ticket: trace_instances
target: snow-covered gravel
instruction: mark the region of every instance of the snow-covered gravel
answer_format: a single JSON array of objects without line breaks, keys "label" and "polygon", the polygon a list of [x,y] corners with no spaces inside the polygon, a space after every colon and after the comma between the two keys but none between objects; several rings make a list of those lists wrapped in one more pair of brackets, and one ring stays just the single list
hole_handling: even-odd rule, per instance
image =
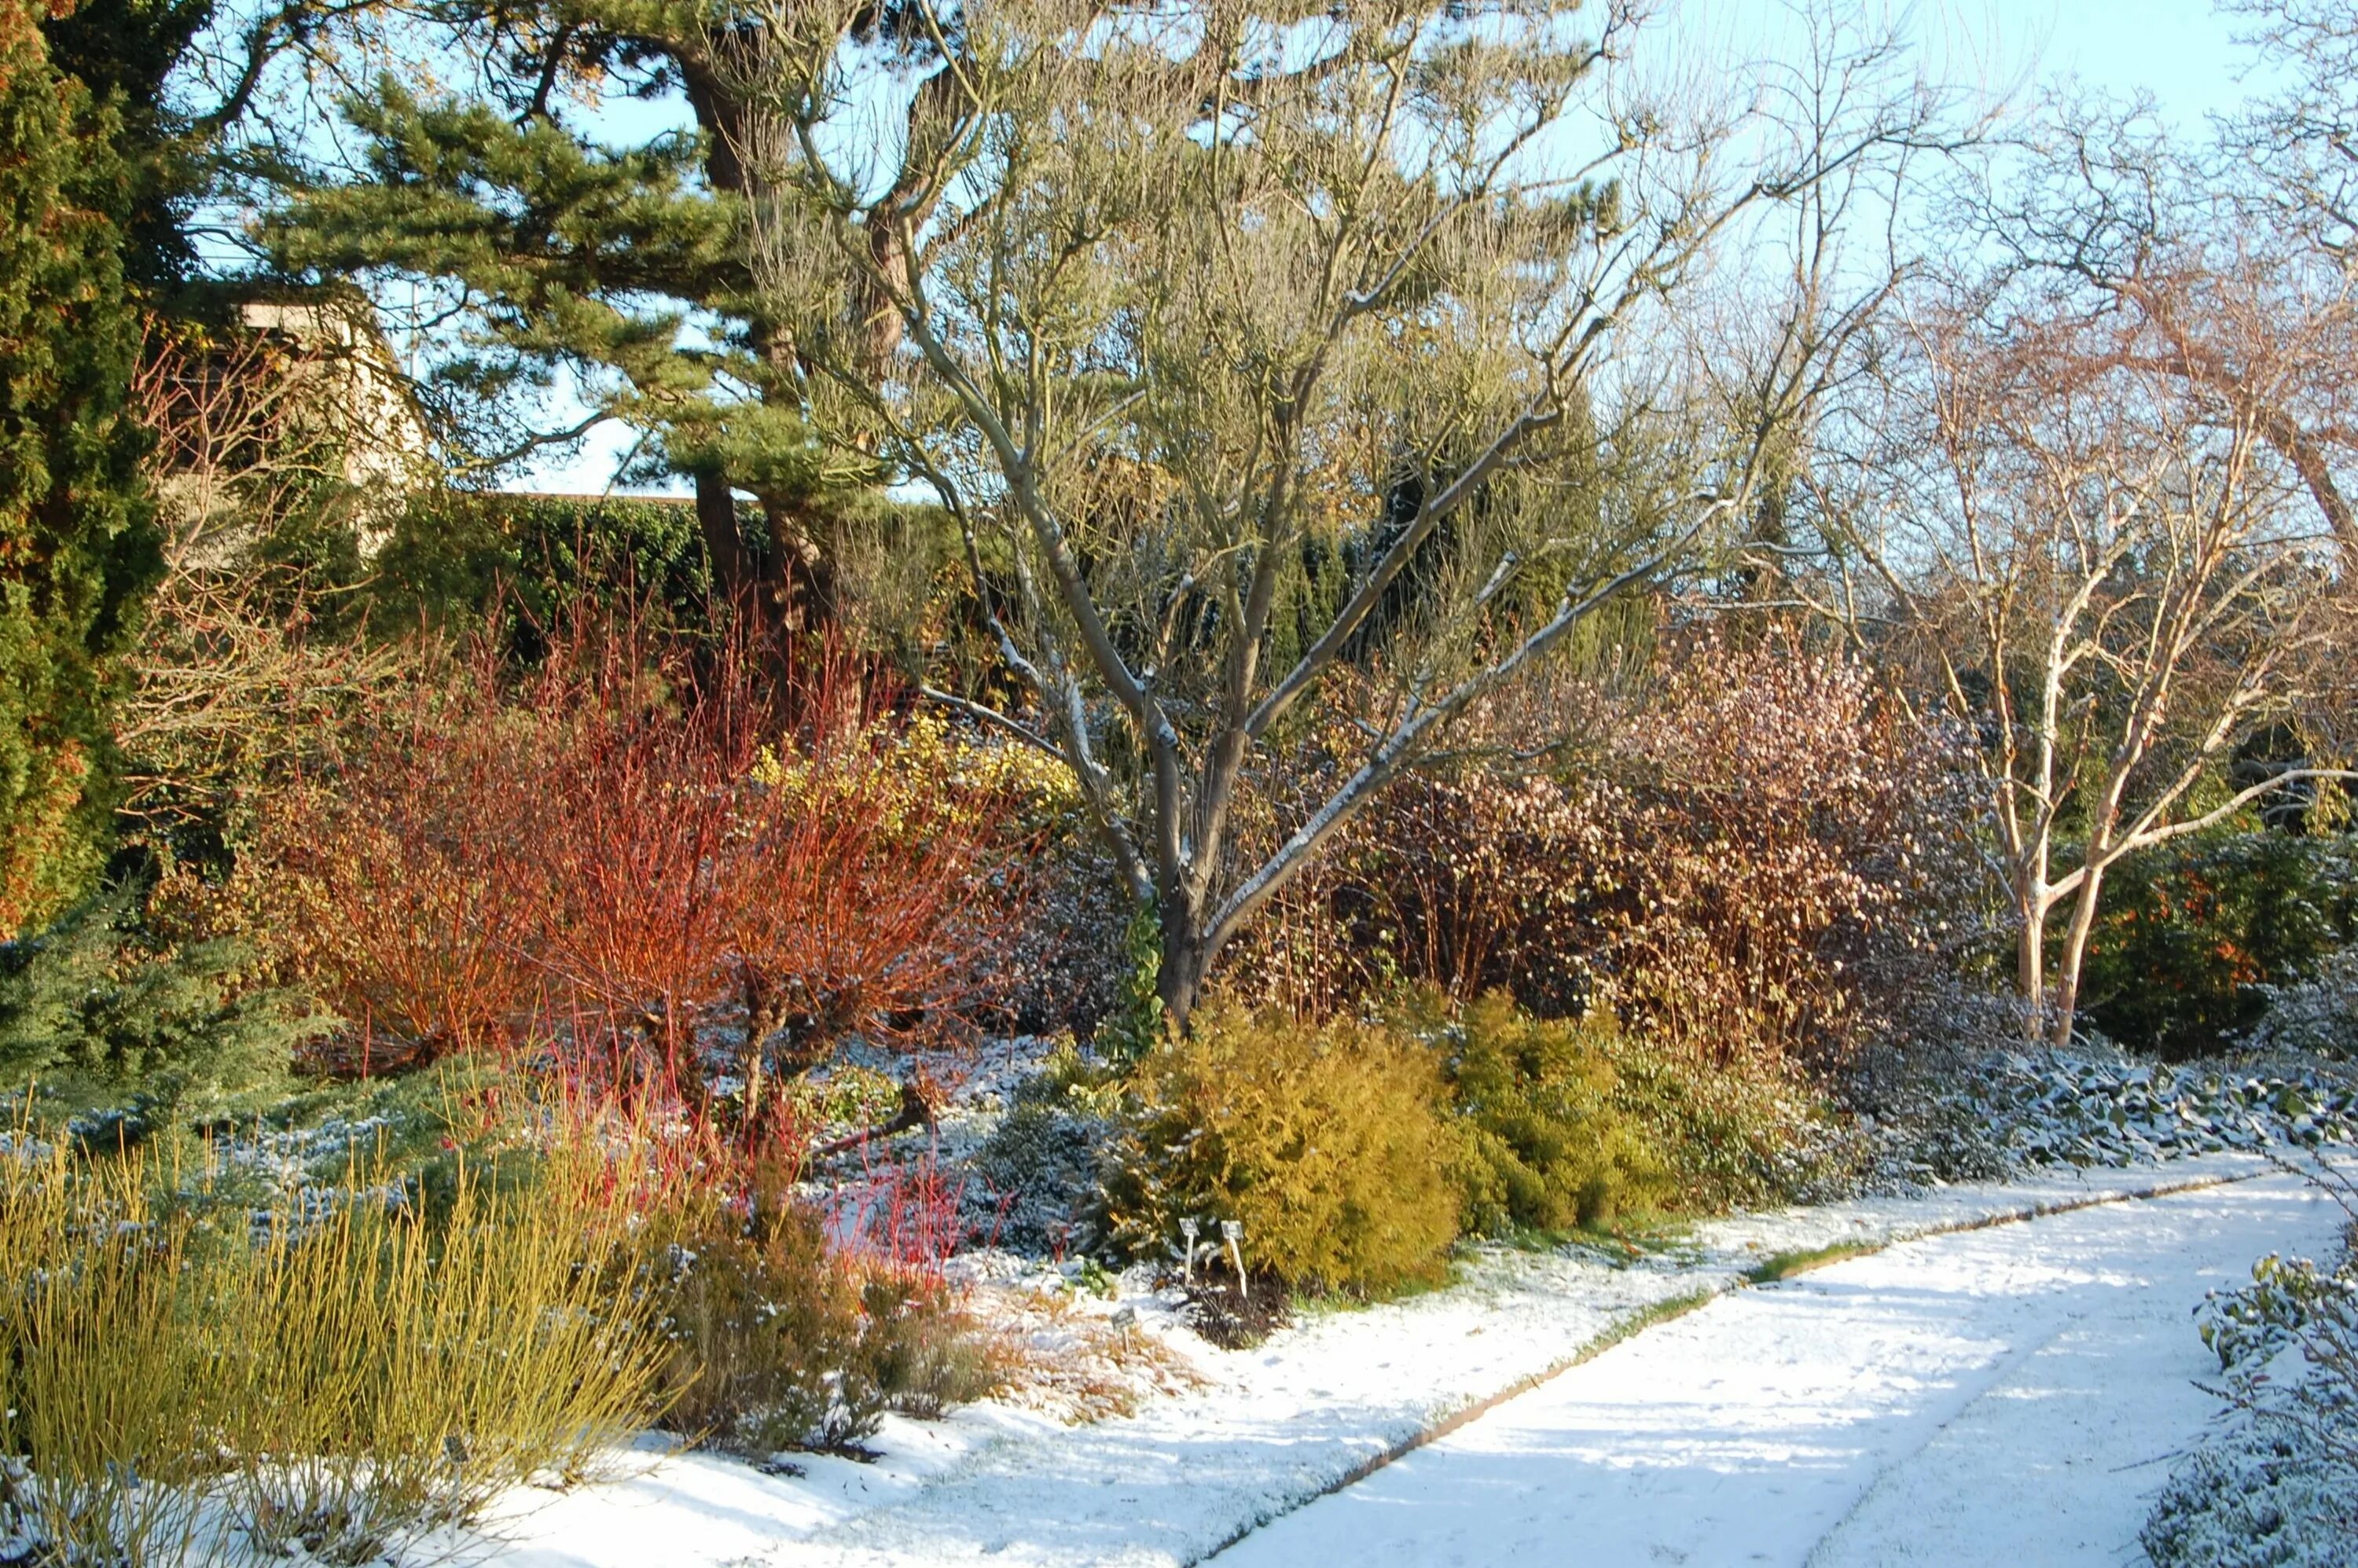
[{"label": "snow-covered gravel", "polygon": [[1624,1344],[1351,1487],[1271,1525],[1218,1559],[1223,1568],[1343,1562],[1357,1567],[1551,1561],[1576,1541],[1581,1561],[1601,1563],[1778,1563],[1848,1568],[1909,1563],[2109,1564],[2127,1560],[2176,1449],[2200,1434],[2216,1405],[2193,1381],[2217,1369],[2191,1330],[2188,1308],[2210,1287],[2244,1274],[2254,1249],[2330,1246],[2344,1217],[2296,1178],[2275,1177],[1907,1243],[1774,1286],[1735,1294]]},{"label": "snow-covered gravel", "polygon": [[[2015,1181],[1728,1218],[1696,1227],[1677,1248],[1641,1255],[1484,1253],[1452,1289],[1366,1311],[1316,1314],[1255,1350],[1224,1353],[1179,1338],[1207,1382],[1200,1391],[1151,1400],[1134,1415],[1068,1429],[1030,1411],[986,1404],[936,1423],[888,1422],[874,1465],[811,1457],[803,1477],[770,1476],[708,1455],[630,1456],[621,1479],[537,1502],[508,1521],[498,1560],[525,1568],[582,1568],[638,1563],[1184,1563],[1195,1562],[1465,1411],[1560,1368],[1603,1336],[1662,1303],[1734,1287],[1748,1268],[1775,1254],[1850,1243],[1871,1245],[2039,1210],[2266,1173],[2259,1158],[2224,1153],[2135,1171],[2057,1171]],[[1895,1303],[1946,1302],[1991,1313],[1944,1330],[1927,1318],[1935,1350],[1917,1351],[1892,1327],[1893,1398],[1915,1383],[1996,1388],[1988,1368],[2028,1378],[2034,1363],[1989,1346],[2020,1311],[2026,1335],[2061,1303],[2159,1266],[2138,1238],[2217,1207],[2214,1242],[2172,1282],[2156,1273],[2148,1299],[2170,1360],[2156,1379],[2187,1399],[2196,1425],[2211,1408],[2177,1368],[2202,1359],[2186,1314],[2208,1285],[2244,1277],[2257,1252],[2307,1244],[2308,1210],[2280,1178],[2210,1190],[2267,1195],[2248,1202],[2186,1197],[1971,1233],[1990,1257],[2032,1259],[1985,1285],[1889,1285]],[[1690,1323],[1755,1303],[1815,1303],[1866,1260],[1711,1307]],[[1841,1341],[1848,1324],[1806,1313],[1792,1326],[1802,1347]],[[1595,1361],[1597,1366],[1682,1330],[1672,1324]],[[2072,1339],[2048,1335],[2053,1368],[2066,1370]],[[1931,1436],[1920,1409],[1899,1425]],[[1163,1332],[1144,1314],[1140,1332]],[[1731,1453],[1751,1440],[1734,1430]]]}]

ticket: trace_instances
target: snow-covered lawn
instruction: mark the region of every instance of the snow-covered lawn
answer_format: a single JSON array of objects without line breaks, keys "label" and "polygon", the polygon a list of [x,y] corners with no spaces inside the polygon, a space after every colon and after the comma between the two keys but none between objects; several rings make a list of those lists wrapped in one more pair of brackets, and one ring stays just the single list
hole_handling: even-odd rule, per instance
[{"label": "snow-covered lawn", "polygon": [[1270,1525],[1217,1559],[1224,1568],[1347,1562],[1356,1568],[1465,1563],[1771,1563],[1852,1568],[1906,1563],[2112,1564],[2137,1559],[2136,1534],[2178,1450],[2199,1435],[2218,1404],[2193,1382],[2217,1369],[2192,1333],[2188,1311],[2208,1288],[2243,1275],[2256,1250],[2330,1251],[2343,1216],[2297,1179],[2271,1178],[1907,1243],[1777,1285],[1735,1294],[1629,1341],[1350,1487]]},{"label": "snow-covered lawn", "polygon": [[[2327,1250],[2337,1213],[2251,1157],[2233,1154],[1735,1217],[1697,1227],[1682,1247],[1635,1258],[1489,1252],[1448,1290],[1366,1311],[1321,1314],[1252,1351],[1220,1353],[1172,1328],[1152,1302],[1092,1303],[1092,1311],[1142,1306],[1140,1332],[1170,1334],[1207,1380],[1201,1391],[1153,1398],[1131,1416],[1069,1428],[1029,1411],[986,1404],[936,1423],[887,1422],[877,1464],[806,1458],[803,1476],[768,1476],[709,1455],[633,1456],[617,1481],[518,1501],[496,1555],[520,1568],[594,1568],[646,1563],[1189,1563],[1243,1536],[1221,1562],[1350,1562],[1417,1520],[1490,1530],[1466,1561],[1511,1561],[1518,1518],[1552,1542],[1538,1562],[1617,1530],[1729,1528],[1748,1544],[1725,1552],[1708,1534],[1663,1541],[1695,1562],[1800,1561],[1838,1520],[1830,1563],[1899,1561],[1889,1530],[1981,1530],[1943,1540],[2061,1541],[2049,1502],[2087,1480],[2091,1529],[2128,1542],[2165,1466],[2109,1470],[2164,1457],[2212,1408],[2189,1382],[2205,1364],[2188,1315],[2206,1288],[2246,1278],[2252,1257],[2273,1249]],[[1552,1373],[1653,1306],[1731,1287],[1765,1257],[1835,1244],[1877,1244],[1984,1220],[2193,1184],[2200,1191],[1961,1233],[1730,1296],[1563,1373],[1330,1499],[1301,1506],[1448,1421]],[[1417,1504],[1422,1478],[1468,1464],[1468,1498],[1445,1480]],[[1628,1555],[1582,1552],[1581,1562],[1653,1562],[1641,1536]],[[1926,1561],[2043,1560],[1978,1548]],[[1429,1545],[1387,1561],[1444,1561],[1446,1548]]]}]

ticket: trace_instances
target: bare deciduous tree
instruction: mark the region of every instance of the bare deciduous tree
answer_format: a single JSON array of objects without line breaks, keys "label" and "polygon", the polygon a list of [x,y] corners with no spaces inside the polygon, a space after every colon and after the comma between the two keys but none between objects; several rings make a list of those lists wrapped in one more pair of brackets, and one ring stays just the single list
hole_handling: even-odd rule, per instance
[{"label": "bare deciduous tree", "polygon": [[[2286,767],[2237,788],[2225,765],[2236,746],[2296,704],[2320,676],[2331,545],[2269,431],[2277,374],[2291,373],[2266,321],[2212,318],[2203,328],[2215,342],[2234,342],[2240,368],[2232,382],[2184,376],[2173,363],[2172,311],[2082,310],[2086,298],[2001,295],[1924,308],[1885,369],[1885,397],[1862,422],[1879,433],[1874,457],[1848,476],[1850,494],[1826,507],[1864,579],[1827,605],[1868,641],[1901,650],[1925,675],[1936,708],[1979,737],[1997,865],[2018,925],[2017,981],[2032,1022],[2069,1040],[2083,957],[2108,870],[2136,851],[2225,821],[2250,804],[2327,770]],[[2046,951],[2050,919],[2068,909],[2060,954]]]},{"label": "bare deciduous tree", "polygon": [[[1480,699],[1533,667],[1612,594],[1657,575],[1708,529],[1745,514],[1765,460],[1809,395],[1824,334],[1770,324],[1761,374],[1702,373],[1665,303],[1690,297],[1737,235],[1767,243],[1762,214],[1835,179],[1888,168],[1945,111],[1878,38],[1824,51],[1816,81],[1781,105],[1714,79],[1699,109],[1640,89],[1630,60],[1640,8],[1536,3],[1133,5],[1043,0],[916,7],[940,69],[910,84],[855,46],[859,5],[768,0],[719,36],[764,114],[747,136],[765,286],[797,333],[816,425],[926,485],[958,523],[981,611],[1029,711],[937,693],[1066,760],[1134,892],[1161,919],[1163,1002],[1184,1018],[1216,954],[1327,838]],[[1303,699],[1345,678],[1367,683],[1362,752],[1265,853],[1239,854],[1239,821]],[[1756,387],[1743,427],[1732,429],[1713,387]],[[912,92],[930,114],[892,114],[892,94]],[[869,126],[906,126],[878,156]],[[870,371],[880,341],[893,348],[882,384]]]},{"label": "bare deciduous tree", "polygon": [[164,516],[163,570],[124,663],[125,685],[113,709],[114,737],[124,756],[122,815],[152,834],[221,808],[218,797],[322,716],[366,700],[392,683],[399,662],[386,648],[312,641],[307,633],[323,590],[265,547],[289,523],[347,535],[357,545],[385,504],[389,462],[379,402],[385,384],[362,340],[237,329],[222,332],[152,321],[132,388],[134,405],[154,440],[147,469]]},{"label": "bare deciduous tree", "polygon": [[[2234,7],[2262,20],[2255,40],[2287,82],[2274,96],[2258,100],[2208,148],[2176,141],[2155,127],[2145,111],[2076,100],[2056,107],[2032,137],[2036,155],[2005,185],[1984,185],[1965,197],[1976,239],[2006,257],[2006,268],[2138,318],[2148,330],[2134,350],[2213,401],[2244,405],[2259,421],[2259,435],[2293,470],[2337,538],[2346,574],[2358,569],[2358,257],[2351,249],[2353,191],[2358,191],[2357,27],[2343,6],[2302,0],[2244,0]],[[2253,359],[2255,326],[2265,326],[2263,351]]]},{"label": "bare deciduous tree", "polygon": [[2233,146],[2256,196],[2278,225],[2337,261],[2345,273],[2358,274],[2358,16],[2341,0],[2226,0],[2224,8],[2255,20],[2251,38],[2282,79],[2280,89],[2254,103],[2235,129]]}]

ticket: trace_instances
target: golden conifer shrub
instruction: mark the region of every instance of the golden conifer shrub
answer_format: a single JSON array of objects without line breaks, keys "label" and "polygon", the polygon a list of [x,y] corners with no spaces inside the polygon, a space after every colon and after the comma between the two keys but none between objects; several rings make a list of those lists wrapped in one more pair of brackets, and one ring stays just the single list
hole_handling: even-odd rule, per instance
[{"label": "golden conifer shrub", "polygon": [[1293,1287],[1377,1294],[1438,1276],[1457,1232],[1456,1140],[1439,1109],[1443,1090],[1436,1053],[1379,1024],[1351,1022],[1308,1026],[1275,1011],[1256,1014],[1217,1001],[1197,1011],[1187,1035],[1149,1052],[1132,1075],[1132,1111],[1115,1153],[1107,1192],[1108,1230],[1116,1243],[1140,1258],[1177,1258],[1182,1217],[1197,1218],[1206,1238],[1217,1238],[1222,1220],[1241,1221],[1247,1269],[1271,1273]]}]

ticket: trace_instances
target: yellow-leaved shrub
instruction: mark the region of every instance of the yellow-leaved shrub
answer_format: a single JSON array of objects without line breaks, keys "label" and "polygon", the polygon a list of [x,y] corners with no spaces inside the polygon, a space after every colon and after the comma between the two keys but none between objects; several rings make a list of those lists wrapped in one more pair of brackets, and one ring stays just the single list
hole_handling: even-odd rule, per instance
[{"label": "yellow-leaved shrub", "polygon": [[1109,1238],[1136,1257],[1177,1257],[1182,1217],[1195,1217],[1215,1240],[1223,1219],[1242,1222],[1244,1261],[1296,1287],[1378,1293],[1436,1277],[1458,1230],[1457,1140],[1439,1110],[1443,1089],[1436,1054],[1421,1043],[1378,1024],[1347,1022],[1310,1027],[1276,1012],[1257,1015],[1217,1001],[1196,1011],[1186,1037],[1165,1043],[1141,1058],[1132,1075],[1133,1109],[1113,1159],[1106,1195]]},{"label": "yellow-leaved shrub", "polygon": [[1772,1061],[1717,1062],[1700,1047],[1650,1031],[1616,1030],[1610,1048],[1618,1077],[1614,1099],[1666,1163],[1676,1209],[1693,1214],[1814,1201],[1846,1191],[1866,1154],[1864,1144],[1831,1110],[1823,1096],[1796,1067]]}]

